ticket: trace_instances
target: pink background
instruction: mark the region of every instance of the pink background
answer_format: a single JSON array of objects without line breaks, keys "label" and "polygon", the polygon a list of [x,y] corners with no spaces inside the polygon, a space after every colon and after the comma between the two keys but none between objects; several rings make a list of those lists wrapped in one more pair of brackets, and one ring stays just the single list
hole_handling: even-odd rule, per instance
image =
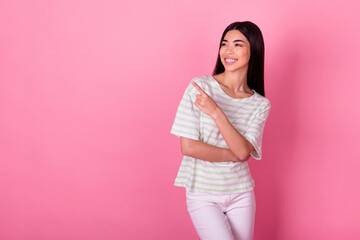
[{"label": "pink background", "polygon": [[266,46],[266,93],[272,104],[263,139],[263,161],[250,160],[252,174],[255,179],[257,204],[255,239],[309,239],[360,239],[360,160],[359,145],[360,141],[359,72],[360,41],[359,26],[359,5],[354,1],[297,0],[211,1],[170,1],[166,0],[144,1],[56,0],[50,1],[0,0],[0,239],[12,240],[25,239],[88,239],[198,239],[186,209],[184,189],[172,186],[182,158],[178,138],[169,133],[173,122],[178,104],[189,81],[195,76],[210,75],[215,64],[218,45],[223,30],[230,22],[249,20],[255,22],[262,30]]}]

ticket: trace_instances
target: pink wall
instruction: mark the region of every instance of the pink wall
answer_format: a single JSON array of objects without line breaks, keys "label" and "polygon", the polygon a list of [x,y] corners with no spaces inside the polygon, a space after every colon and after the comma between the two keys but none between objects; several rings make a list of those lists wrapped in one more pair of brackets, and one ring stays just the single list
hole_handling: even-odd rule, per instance
[{"label": "pink wall", "polygon": [[186,211],[184,189],[172,186],[181,158],[178,139],[169,133],[178,104],[185,88],[193,77],[211,73],[215,62],[218,44],[222,31],[230,22],[249,20],[259,25],[263,32],[266,45],[266,92],[273,105],[264,134],[263,161],[249,161],[256,184],[257,209],[255,232],[255,239],[309,239],[360,239],[360,195],[359,191],[360,175],[359,133],[360,111],[358,94],[360,86],[358,74],[360,53],[359,6],[355,1],[296,0],[292,1],[208,1],[169,1],[165,0],[143,1],[57,0],[49,1],[1,0],[0,5],[0,239],[12,240],[29,239],[87,239],[198,239]]}]

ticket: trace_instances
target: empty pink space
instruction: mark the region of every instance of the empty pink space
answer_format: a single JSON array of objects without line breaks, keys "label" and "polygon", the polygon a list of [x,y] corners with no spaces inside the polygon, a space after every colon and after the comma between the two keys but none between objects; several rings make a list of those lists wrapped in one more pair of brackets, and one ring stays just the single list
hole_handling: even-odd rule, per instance
[{"label": "empty pink space", "polygon": [[256,185],[255,190],[257,205],[254,239],[287,240],[314,239],[360,239],[360,193],[358,189],[360,164],[359,146],[360,141],[359,74],[359,4],[355,1],[280,1],[167,1],[163,0],[122,2],[109,0],[36,1],[2,0],[0,4],[0,240],[151,239],[198,239],[187,212],[184,189],[172,186],[182,157],[178,140],[170,131],[179,102],[187,85],[193,77],[212,73],[222,32],[231,22],[251,20],[261,28],[265,41],[265,77],[266,95],[273,105],[264,132],[262,161],[250,159],[249,163]]}]

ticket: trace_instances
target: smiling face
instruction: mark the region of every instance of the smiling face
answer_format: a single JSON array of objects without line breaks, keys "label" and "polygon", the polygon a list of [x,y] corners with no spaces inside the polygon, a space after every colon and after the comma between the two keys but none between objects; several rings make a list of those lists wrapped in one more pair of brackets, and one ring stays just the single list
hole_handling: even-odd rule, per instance
[{"label": "smiling face", "polygon": [[247,71],[250,57],[250,44],[246,37],[238,30],[231,30],[226,33],[221,43],[220,51],[219,52],[221,61],[224,66],[225,71],[235,72],[233,71]]}]

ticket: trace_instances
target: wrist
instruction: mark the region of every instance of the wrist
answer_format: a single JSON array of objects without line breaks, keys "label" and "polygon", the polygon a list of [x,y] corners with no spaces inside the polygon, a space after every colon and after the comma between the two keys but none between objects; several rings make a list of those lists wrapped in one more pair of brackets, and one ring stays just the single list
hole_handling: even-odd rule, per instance
[{"label": "wrist", "polygon": [[216,120],[220,118],[224,115],[223,111],[219,108],[221,107],[217,107],[211,116],[214,120]]}]

